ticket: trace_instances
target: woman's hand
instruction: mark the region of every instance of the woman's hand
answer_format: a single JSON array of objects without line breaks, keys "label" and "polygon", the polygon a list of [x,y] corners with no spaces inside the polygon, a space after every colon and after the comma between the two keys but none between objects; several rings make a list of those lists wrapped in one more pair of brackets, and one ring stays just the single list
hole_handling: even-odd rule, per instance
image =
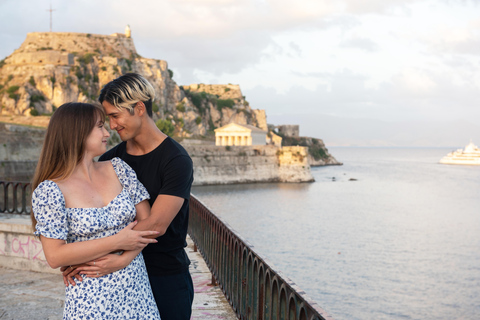
[{"label": "woman's hand", "polygon": [[156,231],[137,231],[133,230],[138,221],[134,221],[128,225],[114,236],[118,239],[118,249],[123,250],[141,250],[150,243],[154,243],[159,242],[155,239],[145,238],[148,236],[154,236],[160,233]]}]

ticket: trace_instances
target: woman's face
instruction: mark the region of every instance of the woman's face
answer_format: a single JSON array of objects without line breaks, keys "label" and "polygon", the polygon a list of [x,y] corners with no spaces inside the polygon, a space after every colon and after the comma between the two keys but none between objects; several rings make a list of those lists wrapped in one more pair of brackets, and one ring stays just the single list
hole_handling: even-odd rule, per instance
[{"label": "woman's face", "polygon": [[103,120],[101,120],[100,116],[97,116],[97,121],[94,127],[88,136],[86,140],[85,149],[86,154],[90,154],[94,157],[101,155],[106,152],[107,144],[107,140],[110,135],[106,128],[105,128]]}]

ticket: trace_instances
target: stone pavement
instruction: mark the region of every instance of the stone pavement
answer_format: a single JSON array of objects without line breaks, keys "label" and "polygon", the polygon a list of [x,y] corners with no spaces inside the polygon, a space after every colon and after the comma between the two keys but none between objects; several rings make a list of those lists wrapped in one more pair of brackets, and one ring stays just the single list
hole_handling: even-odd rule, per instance
[{"label": "stone pavement", "polygon": [[[55,274],[18,270],[0,267],[0,320],[53,320],[62,319],[64,300],[64,285],[60,274]],[[193,251],[193,242],[187,237],[188,246],[186,250],[191,261],[190,271],[193,279],[195,291],[192,319],[220,319],[233,320],[237,318],[219,287],[210,285],[211,281],[211,274],[200,253]]]}]

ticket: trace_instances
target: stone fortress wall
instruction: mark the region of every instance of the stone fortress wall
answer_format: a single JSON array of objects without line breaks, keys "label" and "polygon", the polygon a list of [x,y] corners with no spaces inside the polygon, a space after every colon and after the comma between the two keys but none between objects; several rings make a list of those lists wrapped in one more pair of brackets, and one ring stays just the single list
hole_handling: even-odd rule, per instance
[{"label": "stone fortress wall", "polygon": [[[280,148],[272,145],[254,146],[240,146],[220,147],[215,145],[182,143],[191,156],[194,166],[194,184],[198,185],[261,182],[302,182],[313,181],[308,160],[308,148],[292,146]],[[45,130],[23,126],[0,123],[0,178],[14,177],[14,180],[29,181],[33,175],[42,146]]]},{"label": "stone fortress wall", "polygon": [[[133,55],[137,54],[132,38],[128,38],[123,34],[116,33],[111,35],[102,35],[82,33],[54,32],[35,32],[28,33],[25,40],[22,44],[10,57],[6,59],[5,63],[23,63],[22,58],[27,58],[34,54],[42,54],[42,51],[48,51],[47,56],[51,55],[52,58],[45,61],[51,61],[56,65],[54,52],[62,54],[73,53],[81,54],[89,52],[95,52],[102,55],[109,56],[113,56],[121,58],[127,58],[131,59]],[[9,61],[13,58],[16,61]]]},{"label": "stone fortress wall", "polygon": [[278,129],[279,134],[280,134],[284,136],[295,137],[299,137],[299,125],[279,125],[275,127]]},{"label": "stone fortress wall", "polygon": [[196,92],[205,92],[209,94],[216,95],[221,99],[241,99],[243,98],[241,90],[239,85],[229,84],[192,84],[190,85],[184,85],[182,86],[184,90],[188,90]]},{"label": "stone fortress wall", "polygon": [[204,185],[242,183],[265,182],[310,182],[314,181],[308,161],[308,151],[306,147],[300,147],[296,146],[279,148],[271,145],[253,146],[226,146],[226,147],[202,145],[186,145],[185,148],[189,153],[193,161],[194,167],[194,185]]},{"label": "stone fortress wall", "polygon": [[61,52],[53,50],[43,50],[45,51],[33,52],[23,52],[13,56],[8,60],[12,65],[35,64],[42,64],[65,65],[74,65],[74,56],[73,54]]},{"label": "stone fortress wall", "polygon": [[3,123],[0,122],[0,179],[10,178],[8,180],[26,181],[30,180],[33,175],[42,146],[45,133],[45,129],[39,129],[22,126]]}]

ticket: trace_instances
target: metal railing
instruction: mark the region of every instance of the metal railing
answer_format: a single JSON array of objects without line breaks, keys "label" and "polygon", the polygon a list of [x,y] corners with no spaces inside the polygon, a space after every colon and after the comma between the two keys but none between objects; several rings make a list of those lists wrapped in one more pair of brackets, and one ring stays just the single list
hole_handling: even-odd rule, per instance
[{"label": "metal railing", "polygon": [[9,181],[0,181],[0,213],[4,213],[21,214],[29,215],[31,211],[31,184],[27,182]]},{"label": "metal railing", "polygon": [[220,286],[239,319],[256,319],[269,320],[278,319],[301,320],[331,320],[334,319],[308,297],[303,291],[290,280],[271,268],[264,259],[252,250],[251,246],[232,231],[227,224],[223,222],[192,194],[190,202],[190,211],[189,234],[202,255],[211,272],[214,279]]}]

